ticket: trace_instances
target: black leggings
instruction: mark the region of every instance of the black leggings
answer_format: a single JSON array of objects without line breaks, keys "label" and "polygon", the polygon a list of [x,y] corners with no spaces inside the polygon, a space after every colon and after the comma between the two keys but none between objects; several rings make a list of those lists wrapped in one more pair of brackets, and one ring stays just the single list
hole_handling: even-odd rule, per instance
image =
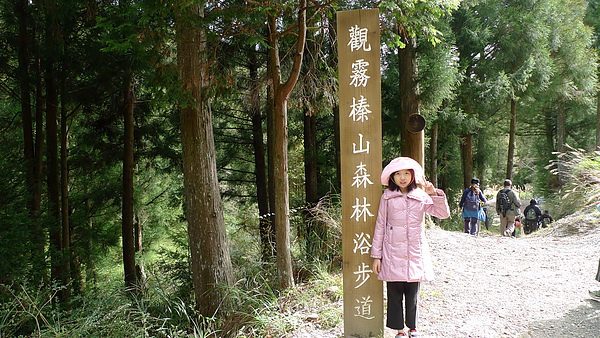
[{"label": "black leggings", "polygon": [[[388,297],[387,316],[387,322],[386,326],[395,330],[404,330],[404,323],[410,329],[416,329],[418,316],[417,315],[418,300],[420,288],[420,282],[387,282],[387,293]],[[401,306],[404,298],[405,307]],[[406,312],[406,321],[404,318]]]}]

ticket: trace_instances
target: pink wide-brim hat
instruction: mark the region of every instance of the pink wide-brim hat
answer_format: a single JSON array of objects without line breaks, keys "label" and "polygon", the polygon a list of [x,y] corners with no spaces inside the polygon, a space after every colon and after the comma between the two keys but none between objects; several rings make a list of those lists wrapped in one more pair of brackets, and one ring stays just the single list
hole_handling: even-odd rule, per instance
[{"label": "pink wide-brim hat", "polygon": [[424,172],[422,166],[415,160],[409,157],[399,157],[392,160],[383,170],[381,176],[381,185],[389,185],[389,179],[391,174],[397,171],[401,170],[405,170],[412,169],[415,175],[415,180],[417,184],[424,184]]}]

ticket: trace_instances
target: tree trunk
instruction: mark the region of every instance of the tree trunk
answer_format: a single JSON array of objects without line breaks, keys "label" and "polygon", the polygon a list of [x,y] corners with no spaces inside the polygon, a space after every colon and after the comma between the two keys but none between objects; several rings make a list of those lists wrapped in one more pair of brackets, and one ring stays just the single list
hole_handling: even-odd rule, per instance
[{"label": "tree trunk", "polygon": [[340,111],[339,106],[337,103],[333,108],[334,131],[335,161],[336,169],[335,186],[337,191],[341,191],[341,144],[340,137],[341,139],[340,120]]},{"label": "tree trunk", "polygon": [[[470,186],[470,181],[473,176],[474,167],[473,162],[473,148],[472,135],[469,131],[462,136],[464,141],[461,145],[461,160],[463,176],[463,187]],[[468,95],[461,95],[460,97],[463,108],[466,116],[473,117],[472,98]]]},{"label": "tree trunk", "polygon": [[[34,191],[32,209],[36,214],[40,212],[42,207],[42,199],[44,159],[44,151],[43,153],[45,139],[44,128],[44,123],[45,101],[43,91],[43,84],[42,71],[40,62],[41,58],[38,44],[34,51],[36,55],[34,63],[36,103],[35,104],[35,127],[36,129],[35,136]],[[40,268],[34,273],[41,279],[47,279],[47,265],[45,256],[46,248],[46,236],[43,225],[43,221],[38,216],[33,223],[33,245],[34,257],[33,268]]]},{"label": "tree trunk", "polygon": [[[134,220],[134,255],[141,254],[143,251],[143,225],[140,221],[139,215],[135,213]],[[135,264],[136,284],[138,289],[141,289],[147,279],[146,271],[145,270],[145,266],[138,261],[136,261]]]},{"label": "tree trunk", "polygon": [[305,253],[308,258],[325,258],[321,255],[324,253],[323,244],[327,242],[327,234],[323,223],[315,219],[311,210],[318,202],[320,198],[318,190],[318,165],[317,158],[318,154],[317,127],[317,120],[315,115],[310,113],[308,109],[305,109],[304,118],[304,152],[305,174],[305,200],[306,204],[305,215],[305,244],[306,248]]},{"label": "tree trunk", "polygon": [[273,193],[275,201],[275,235],[276,243],[278,275],[281,289],[286,289],[294,286],[292,267],[290,240],[289,205],[289,196],[287,138],[287,109],[286,100],[276,99],[274,110],[274,125],[273,140],[275,145],[273,155],[273,164],[274,171],[271,176],[274,185],[274,189]]},{"label": "tree trunk", "polygon": [[[49,214],[48,224],[50,240],[51,266],[51,279],[57,281],[62,281],[62,242],[60,218],[61,217],[60,208],[59,170],[58,151],[58,108],[59,102],[56,69],[58,63],[57,60],[60,53],[60,39],[58,35],[60,31],[58,22],[57,5],[54,1],[49,1],[45,3],[44,9],[46,16],[46,30],[45,51],[47,56],[45,66],[46,102],[46,119],[47,153],[46,157],[48,206]],[[63,288],[57,295],[61,302],[67,299]]]},{"label": "tree trunk", "polygon": [[432,127],[431,131],[430,148],[429,174],[429,181],[433,183],[437,188],[438,184],[438,153],[437,149],[438,145],[439,124],[436,122]]},{"label": "tree trunk", "polygon": [[317,203],[319,199],[318,192],[318,175],[317,152],[316,118],[316,116],[305,109],[303,122],[304,130],[304,153],[305,175],[305,200],[308,206],[312,206]]},{"label": "tree trunk", "polygon": [[279,51],[279,33],[277,27],[277,17],[272,14],[268,14],[269,62],[269,70],[272,87],[273,103],[271,131],[268,141],[270,145],[269,161],[272,161],[272,169],[271,176],[273,183],[274,210],[275,216],[275,231],[278,275],[281,289],[286,289],[294,286],[290,245],[289,198],[288,165],[287,101],[290,93],[298,79],[302,62],[306,33],[306,0],[299,0],[299,6],[297,43],[291,71],[287,82],[281,83],[281,69]]},{"label": "tree trunk", "polygon": [[36,150],[34,146],[34,141],[31,90],[32,90],[29,65],[30,59],[30,34],[28,28],[30,24],[30,17],[28,13],[28,9],[29,5],[27,0],[20,0],[16,2],[15,11],[18,21],[19,28],[18,47],[18,61],[19,61],[17,74],[20,88],[20,95],[24,148],[24,158],[26,165],[26,184],[29,197],[29,212],[31,219],[30,242],[35,243],[31,252],[32,275],[34,284],[41,282],[45,270],[44,255],[44,244],[43,233],[38,216],[41,204],[41,191],[38,187],[41,181],[36,176],[37,171],[36,154]]},{"label": "tree trunk", "polygon": [[132,78],[132,74],[130,73],[124,77],[124,93],[123,116],[124,120],[123,157],[123,170],[122,225],[122,242],[123,258],[124,278],[126,290],[137,291],[138,287],[135,264],[134,225],[134,94]]},{"label": "tree trunk", "polygon": [[[557,152],[562,153],[567,152],[566,143],[566,112],[562,103],[560,103],[557,105],[556,138],[556,147]],[[558,180],[561,185],[565,183],[565,167],[560,160],[558,163]]]},{"label": "tree trunk", "polygon": [[179,0],[175,5],[177,44],[177,61],[185,97],[180,109],[185,201],[194,290],[197,312],[204,317],[212,317],[223,304],[225,290],[219,286],[233,284],[233,271],[230,257],[225,223],[217,176],[216,159],[212,121],[206,90],[209,84],[208,63],[206,59],[206,35],[204,29],[198,25],[204,15],[202,4]]},{"label": "tree trunk", "polygon": [[61,283],[66,286],[64,294],[67,305],[71,297],[71,260],[73,257],[71,254],[71,240],[69,204],[69,181],[68,158],[68,131],[67,104],[66,76],[63,68],[61,76],[61,113],[60,124],[61,128],[60,135],[60,141],[61,145],[60,149],[61,155],[60,161],[61,175],[60,173],[61,205],[61,218],[62,228],[61,232],[62,242],[61,246],[62,252],[62,262]]},{"label": "tree trunk", "polygon": [[600,146],[600,92],[599,90],[597,97],[597,102],[596,121],[596,149],[594,150],[599,150]]},{"label": "tree trunk", "polygon": [[516,119],[517,115],[516,108],[516,100],[511,98],[510,105],[510,118],[511,116],[510,122],[509,139],[507,159],[506,178],[511,180],[513,175],[514,157],[515,151],[516,129]]},{"label": "tree trunk", "polygon": [[257,200],[259,215],[259,234],[261,242],[261,254],[263,262],[270,261],[274,255],[274,236],[273,225],[269,216],[270,210],[269,206],[267,170],[265,158],[265,150],[262,124],[263,120],[261,112],[260,89],[258,72],[259,66],[255,51],[251,50],[248,53],[249,64],[248,64],[250,79],[252,86],[250,90],[250,114],[252,122],[253,144],[254,153]]},{"label": "tree trunk", "polygon": [[463,186],[466,187],[470,186],[470,182],[473,175],[474,169],[473,167],[472,134],[469,133],[464,135],[464,142],[462,145],[462,154],[463,176]]},{"label": "tree trunk", "polygon": [[[556,146],[554,140],[556,124],[555,120],[552,115],[552,111],[550,109],[546,109],[545,112],[545,122],[544,120],[545,128],[545,135],[547,146],[552,152],[556,151]],[[598,115],[598,119],[599,117],[598,123],[600,123],[600,115]]]},{"label": "tree trunk", "polygon": [[399,74],[400,113],[401,147],[401,152],[403,156],[407,156],[413,158],[423,166],[424,164],[424,132],[409,132],[407,128],[408,122],[410,115],[419,113],[420,105],[420,100],[418,94],[418,86],[415,77],[417,73],[416,38],[404,36],[405,47],[398,50]]},{"label": "tree trunk", "polygon": [[27,164],[26,181],[27,190],[30,195],[30,213],[33,217],[35,213],[33,209],[33,193],[35,177],[34,176],[34,165],[35,161],[33,137],[33,124],[31,104],[30,84],[29,73],[29,45],[28,18],[27,12],[28,0],[19,0],[16,4],[16,13],[19,24],[19,40],[18,61],[19,61],[17,73],[20,87],[20,95],[24,148],[24,159]]}]

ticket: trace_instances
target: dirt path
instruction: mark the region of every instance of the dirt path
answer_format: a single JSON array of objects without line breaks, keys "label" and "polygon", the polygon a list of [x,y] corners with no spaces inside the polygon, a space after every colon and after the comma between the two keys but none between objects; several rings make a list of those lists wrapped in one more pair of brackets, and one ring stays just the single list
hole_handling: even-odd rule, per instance
[{"label": "dirt path", "polygon": [[[528,338],[539,337],[566,337],[595,338],[600,337],[600,303],[590,299],[587,291],[591,289],[600,289],[600,283],[594,280],[600,256],[600,230],[597,213],[588,213],[555,222],[551,227],[523,238],[508,238],[483,233],[478,237],[437,229],[427,230],[437,280],[422,284],[421,291],[419,328],[423,337],[493,338],[516,337]],[[335,328],[324,331],[305,327],[291,337],[297,338],[338,338],[343,336],[343,322]],[[394,338],[395,332],[386,328],[384,338]]]},{"label": "dirt path", "polygon": [[600,303],[588,299],[588,289],[600,289],[600,284],[594,280],[600,254],[600,232],[594,231],[567,236],[552,229],[546,229],[537,234],[522,238],[506,238],[495,235],[484,235],[477,237],[435,229],[429,232],[437,275],[436,280],[423,285],[422,291],[420,319],[421,331],[429,337],[600,337]]}]

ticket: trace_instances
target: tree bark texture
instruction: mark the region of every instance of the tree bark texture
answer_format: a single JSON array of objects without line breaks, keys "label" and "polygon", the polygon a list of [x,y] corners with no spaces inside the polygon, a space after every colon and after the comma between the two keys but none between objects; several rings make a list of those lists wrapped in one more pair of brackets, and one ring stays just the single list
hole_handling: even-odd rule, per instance
[{"label": "tree bark texture", "polygon": [[122,219],[122,240],[123,260],[124,278],[126,289],[133,291],[137,291],[138,285],[136,276],[135,261],[134,228],[134,94],[132,78],[132,74],[128,73],[124,79],[124,97],[123,112],[124,123],[123,154]]},{"label": "tree bark texture", "polygon": [[318,188],[318,174],[317,151],[317,136],[316,116],[305,109],[304,120],[304,142],[305,186],[305,200],[309,206],[311,206],[317,203],[319,199]]},{"label": "tree bark texture", "polygon": [[30,87],[29,68],[29,42],[28,21],[28,15],[27,10],[28,4],[27,0],[19,0],[16,4],[15,12],[19,23],[18,75],[20,88],[21,113],[24,143],[24,158],[27,165],[26,180],[27,190],[31,196],[29,209],[32,215],[36,213],[33,209],[34,171],[34,160],[33,124]]},{"label": "tree bark texture", "polygon": [[[46,106],[46,146],[47,186],[49,218],[48,228],[50,239],[51,269],[51,279],[57,281],[61,281],[63,272],[62,259],[62,242],[60,218],[60,187],[58,149],[58,113],[59,97],[57,73],[56,69],[61,46],[57,10],[57,4],[53,1],[48,1],[43,4],[46,17],[46,37],[45,44],[46,62],[44,66],[45,70]],[[62,289],[57,296],[62,301],[66,300],[65,293]]]},{"label": "tree bark texture", "polygon": [[261,113],[260,90],[258,70],[259,66],[255,51],[251,50],[248,53],[248,66],[251,84],[249,103],[250,101],[250,112],[252,124],[252,128],[254,157],[257,200],[259,215],[259,235],[261,242],[261,255],[264,262],[271,260],[275,253],[273,249],[275,245],[273,225],[269,216],[267,216],[270,212],[269,203],[267,169],[265,154],[266,156],[263,133],[263,117]]},{"label": "tree bark texture", "polygon": [[204,14],[200,3],[191,3],[181,0],[176,2],[177,58],[184,97],[180,110],[186,216],[188,223],[188,232],[196,307],[200,314],[206,317],[214,316],[224,300],[221,285],[232,285],[233,275],[216,169],[216,158],[211,114],[205,90],[209,83],[208,74],[208,63],[204,54],[206,50],[206,35],[203,28],[196,24]]},{"label": "tree bark texture", "polygon": [[511,180],[513,175],[514,157],[515,151],[516,127],[516,120],[517,116],[516,105],[516,101],[514,98],[510,100],[510,115],[509,140],[507,157],[506,178]]},{"label": "tree bark texture", "polygon": [[[563,104],[559,104],[557,105],[556,138],[556,144],[557,152],[562,153],[566,152],[566,112]],[[565,183],[565,165],[560,160],[558,163],[558,180],[561,185]]]},{"label": "tree bark texture", "polygon": [[342,169],[341,166],[341,143],[340,138],[341,140],[340,119],[340,109],[338,103],[333,108],[334,132],[335,157],[336,173],[335,182],[335,186],[339,192],[341,189],[341,179],[340,174]]},{"label": "tree bark texture", "polygon": [[464,141],[461,146],[462,150],[463,179],[463,186],[467,187],[470,186],[470,182],[473,175],[474,170],[473,163],[473,153],[472,148],[473,150],[472,134],[468,133],[463,136]]},{"label": "tree bark texture", "polygon": [[69,147],[68,140],[68,135],[67,98],[67,91],[65,87],[66,78],[64,70],[61,75],[61,92],[60,143],[60,168],[61,172],[60,177],[61,201],[61,220],[62,228],[61,232],[62,242],[61,246],[62,252],[62,266],[61,279],[62,285],[68,286],[63,290],[67,300],[71,298],[71,260],[73,257],[71,253],[71,238],[70,223],[69,200],[69,182],[68,151]]},{"label": "tree bark texture", "polygon": [[439,124],[435,123],[432,127],[431,132],[430,145],[429,150],[430,148],[429,172],[429,181],[433,183],[437,188],[438,184],[438,169],[437,171],[438,163],[438,152],[437,148],[438,146]]},{"label": "tree bark texture", "polygon": [[306,248],[305,252],[307,257],[324,258],[325,249],[327,245],[327,232],[324,224],[315,218],[311,208],[315,206],[319,202],[320,196],[318,190],[318,163],[317,159],[318,153],[317,126],[317,120],[316,116],[305,109],[304,120],[304,147],[305,169],[305,200],[306,204],[305,215],[305,240]]},{"label": "tree bark texture", "polygon": [[596,120],[596,145],[595,150],[599,150],[600,146],[600,92],[599,90],[597,97],[597,101]]},{"label": "tree bark texture", "polygon": [[288,161],[288,148],[287,103],[289,96],[299,77],[306,37],[306,0],[300,0],[299,3],[297,43],[291,71],[288,79],[282,83],[281,74],[281,68],[279,52],[279,32],[277,28],[277,16],[269,14],[267,20],[268,24],[269,62],[269,69],[272,86],[273,104],[271,130],[269,134],[269,159],[272,163],[273,170],[270,176],[273,183],[273,190],[272,195],[274,199],[274,213],[278,276],[281,288],[286,289],[294,286],[290,245],[289,200]]},{"label": "tree bark texture", "polygon": [[419,113],[420,105],[420,100],[418,94],[418,86],[415,78],[417,73],[416,38],[404,36],[405,47],[398,50],[399,74],[400,113],[401,147],[401,152],[403,156],[407,156],[413,158],[423,166],[424,164],[424,132],[409,132],[407,128],[408,122],[410,115]]},{"label": "tree bark texture", "polygon": [[[42,208],[42,196],[44,173],[44,151],[45,135],[44,131],[45,109],[45,100],[43,90],[42,66],[40,62],[41,58],[39,45],[36,44],[34,61],[33,63],[35,78],[35,94],[36,98],[35,103],[35,143],[34,186],[33,209],[37,214]],[[38,263],[39,267],[39,277],[43,279],[47,278],[48,268],[45,255],[47,244],[45,231],[43,222],[40,218],[36,218],[33,223],[33,234],[32,234],[34,246],[34,264]]]},{"label": "tree bark texture", "polygon": [[[27,0],[18,0],[15,4],[15,11],[17,18],[19,27],[18,46],[18,77],[20,89],[20,95],[22,123],[24,147],[24,158],[26,165],[26,183],[29,201],[29,210],[31,218],[30,238],[30,242],[34,244],[31,253],[31,263],[35,272],[33,279],[36,284],[42,281],[46,269],[44,258],[45,243],[44,236],[40,221],[37,217],[41,207],[41,180],[37,173],[37,168],[41,168],[41,165],[36,162],[36,150],[34,140],[32,98],[31,91],[35,88],[31,85],[33,82],[30,75],[30,40],[30,32],[28,28],[31,24],[31,20],[28,10],[29,5]],[[41,138],[43,133],[36,135]],[[40,161],[41,159],[41,149],[40,151]]]}]

